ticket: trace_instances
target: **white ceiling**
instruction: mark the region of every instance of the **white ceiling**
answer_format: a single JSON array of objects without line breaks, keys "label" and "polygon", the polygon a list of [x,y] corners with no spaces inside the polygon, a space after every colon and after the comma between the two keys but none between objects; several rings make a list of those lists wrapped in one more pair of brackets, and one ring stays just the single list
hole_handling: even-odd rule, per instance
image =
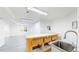
[{"label": "white ceiling", "polygon": [[71,8],[67,7],[42,7],[44,8],[41,7],[37,8],[48,13],[48,16],[45,18],[52,19],[56,19],[67,16],[69,14],[71,14],[76,11],[76,8],[70,7]]},{"label": "white ceiling", "polygon": [[[49,14],[46,16],[42,15],[32,11],[28,10],[26,9],[28,8],[22,7],[7,7],[3,8],[0,8],[0,17],[3,17],[15,19],[15,21],[28,22],[26,21],[33,22],[37,21],[41,19],[43,20],[44,19],[55,19],[67,16],[69,14],[73,14],[71,13],[75,12],[76,8],[70,7],[35,7],[38,9],[46,12]],[[29,13],[26,12],[29,11]]]}]

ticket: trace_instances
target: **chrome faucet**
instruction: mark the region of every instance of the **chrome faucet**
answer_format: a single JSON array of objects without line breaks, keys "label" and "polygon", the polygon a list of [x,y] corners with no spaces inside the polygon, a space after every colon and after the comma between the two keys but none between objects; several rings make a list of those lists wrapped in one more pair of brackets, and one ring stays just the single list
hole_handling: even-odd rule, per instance
[{"label": "chrome faucet", "polygon": [[66,34],[70,32],[75,33],[76,37],[76,52],[77,50],[78,39],[78,35],[76,31],[70,30],[66,32],[65,31],[64,39],[66,39]]}]

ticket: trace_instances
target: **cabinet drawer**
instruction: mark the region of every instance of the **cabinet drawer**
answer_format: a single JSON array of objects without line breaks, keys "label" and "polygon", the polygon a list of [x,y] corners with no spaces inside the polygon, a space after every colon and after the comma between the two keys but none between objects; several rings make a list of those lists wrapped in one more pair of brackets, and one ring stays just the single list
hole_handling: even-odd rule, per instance
[{"label": "cabinet drawer", "polygon": [[39,38],[38,40],[38,44],[41,45],[42,45],[43,41],[43,38]]},{"label": "cabinet drawer", "polygon": [[34,47],[38,45],[38,39],[33,39],[32,42],[32,47]]},{"label": "cabinet drawer", "polygon": [[58,39],[58,37],[59,36],[55,35],[53,36],[52,36],[51,40],[53,41]]},{"label": "cabinet drawer", "polygon": [[51,41],[51,37],[45,37],[44,40],[45,43],[47,43]]}]

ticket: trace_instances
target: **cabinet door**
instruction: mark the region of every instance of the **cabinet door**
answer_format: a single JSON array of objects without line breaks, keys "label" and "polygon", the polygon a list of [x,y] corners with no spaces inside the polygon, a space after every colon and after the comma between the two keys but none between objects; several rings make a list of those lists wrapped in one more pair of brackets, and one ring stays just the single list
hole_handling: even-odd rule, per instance
[{"label": "cabinet door", "polygon": [[49,43],[51,40],[51,36],[48,36],[47,38]]},{"label": "cabinet door", "polygon": [[29,51],[27,52],[31,52],[32,50],[32,39],[27,39],[26,42],[27,42],[26,46],[27,44],[26,49],[27,50]]},{"label": "cabinet door", "polygon": [[38,38],[33,38],[32,43],[32,47],[38,46]]},{"label": "cabinet door", "polygon": [[58,35],[53,35],[52,37],[52,41],[57,40],[58,39]]},{"label": "cabinet door", "polygon": [[44,42],[47,43],[51,41],[51,36],[47,36],[44,38]]},{"label": "cabinet door", "polygon": [[43,44],[43,38],[41,37],[39,38],[38,39],[38,44],[41,45]]}]

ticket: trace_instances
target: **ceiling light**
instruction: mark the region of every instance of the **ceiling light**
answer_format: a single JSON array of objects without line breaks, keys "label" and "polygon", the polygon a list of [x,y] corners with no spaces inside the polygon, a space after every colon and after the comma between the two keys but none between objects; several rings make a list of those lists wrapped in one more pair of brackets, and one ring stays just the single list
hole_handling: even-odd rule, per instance
[{"label": "ceiling light", "polygon": [[48,16],[47,15],[49,14],[36,8],[30,7],[26,8],[32,11],[36,12],[40,14]]}]

